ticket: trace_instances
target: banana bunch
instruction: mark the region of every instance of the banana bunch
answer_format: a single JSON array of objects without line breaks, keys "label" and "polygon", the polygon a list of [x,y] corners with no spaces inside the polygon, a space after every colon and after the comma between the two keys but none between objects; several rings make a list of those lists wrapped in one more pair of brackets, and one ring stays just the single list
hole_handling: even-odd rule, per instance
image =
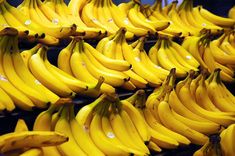
[{"label": "banana bunch", "polygon": [[221,71],[218,69],[206,79],[206,75],[201,73],[194,79],[194,73],[192,70],[185,79],[181,81],[175,86],[174,83],[174,76],[170,75],[176,70],[172,69],[170,74],[160,87],[156,88],[148,97],[145,106],[143,108],[146,121],[152,130],[157,131],[168,137],[170,137],[179,144],[186,145],[191,142],[195,144],[204,145],[208,139],[208,136],[220,132],[221,126],[226,127],[234,123],[235,120],[234,115],[234,97],[224,85],[221,81],[219,76]]},{"label": "banana bunch", "polygon": [[155,45],[151,47],[148,53],[148,55],[150,59],[154,64],[160,68],[170,71],[172,68],[176,68],[176,73],[177,77],[185,77],[187,72],[188,72],[192,69],[193,70],[198,71],[199,63],[196,59],[196,57],[194,56],[180,45],[168,38],[159,38],[155,44]]},{"label": "banana bunch", "polygon": [[235,20],[235,6],[234,6],[229,10],[228,17],[229,17]]},{"label": "banana bunch", "polygon": [[[229,43],[225,34],[220,37],[219,39],[211,41],[210,36],[211,38],[210,33],[209,34],[203,35],[200,37],[193,36],[191,37],[187,37],[184,41],[182,45],[185,49],[186,49],[200,62],[200,66],[205,69],[206,69],[211,73],[217,68],[222,68],[221,75],[223,81],[232,82],[234,81],[234,74],[233,70],[234,62],[234,56],[231,54],[234,49],[234,47]],[[223,44],[222,43],[222,42],[225,37],[225,43]],[[227,50],[227,46],[228,47],[232,50]],[[227,44],[226,45],[226,51],[225,48],[224,44]],[[226,53],[230,53],[230,55],[228,54]]]},{"label": "banana bunch", "polygon": [[193,35],[195,36],[200,35],[201,31],[209,30],[210,31],[215,34],[222,32],[224,28],[228,29],[232,27],[235,23],[235,21],[231,19],[217,16],[208,11],[200,6],[193,7],[193,0],[184,0],[177,8],[177,5],[178,1],[174,1],[171,3],[167,5],[162,8],[162,0],[158,1],[157,1],[150,7],[146,7],[146,16],[149,16],[149,19],[156,20],[166,20],[171,21],[171,25],[166,29],[162,32],[168,33],[166,34],[179,35],[186,36]]},{"label": "banana bunch", "polygon": [[160,85],[167,75],[168,75],[169,71],[161,68],[153,63],[152,62],[149,58],[145,50],[144,49],[144,45],[145,37],[142,37],[131,45],[128,44],[124,36],[126,31],[125,28],[120,28],[120,30],[114,35],[104,38],[97,44],[96,49],[101,53],[110,58],[116,59],[119,60],[124,60],[128,62],[132,65],[130,69],[126,71],[122,72],[130,77],[131,86],[132,85],[134,90],[134,88],[146,88],[147,83],[151,86],[156,86]]},{"label": "banana bunch", "polygon": [[101,86],[101,91],[108,93],[115,93],[115,87],[121,87],[125,85],[130,85],[130,80],[129,76],[122,72],[129,70],[131,68],[131,64],[124,60],[117,60],[106,56],[100,53],[94,48],[89,44],[85,42],[81,39],[77,39],[76,43],[71,43],[64,49],[60,53],[58,57],[58,67],[65,72],[71,75],[82,81],[89,83],[96,84],[100,78],[100,77],[104,77],[104,82]]},{"label": "banana bunch", "polygon": [[42,108],[48,107],[46,106],[51,103],[53,104],[60,100],[60,97],[55,94],[48,89],[39,82],[39,80],[34,77],[29,70],[25,65],[18,48],[18,42],[17,31],[14,29],[5,28],[6,35],[2,36],[0,42],[1,46],[0,55],[1,60],[0,71],[0,75],[1,79],[0,84],[1,98],[0,96],[1,110],[5,109],[8,111],[12,111],[16,106],[24,110],[31,110],[35,107]]},{"label": "banana bunch", "polygon": [[15,127],[15,131],[11,133],[5,134],[1,136],[0,137],[1,143],[1,147],[0,151],[6,156],[41,156],[45,155],[42,149],[45,148],[56,148],[56,146],[64,143],[68,141],[69,138],[62,134],[57,132],[51,131],[39,131],[41,130],[35,131],[29,131],[27,126],[24,120],[19,118]]},{"label": "banana bunch", "polygon": [[[140,1],[136,0],[132,0],[127,7],[119,7],[114,4],[111,0],[94,0],[87,2],[89,3],[83,2],[79,2],[74,0],[70,2],[69,6],[74,5],[73,9],[77,15],[80,15],[84,23],[89,26],[103,29],[108,32],[108,36],[116,33],[121,27],[125,27],[127,29],[126,38],[131,40],[134,36],[141,36],[149,34],[154,34],[159,31],[166,29],[170,24],[169,20],[161,21],[152,21],[145,17],[141,12],[141,6]],[[82,5],[84,9],[79,9]],[[115,16],[118,14],[120,16]],[[75,6],[79,5],[79,7]]]},{"label": "banana bunch", "polygon": [[107,155],[128,155],[132,154],[139,155],[149,155],[149,148],[144,144],[148,144],[150,137],[149,133],[143,119],[135,107],[129,103],[127,99],[121,101],[114,96],[111,96],[106,94],[102,94],[93,102],[81,108],[76,115],[74,111],[74,106],[51,107],[47,110],[39,114],[34,124],[33,129],[35,131],[55,131],[63,134],[69,137],[69,140],[65,143],[61,144],[56,147],[55,146],[47,147],[42,147],[41,149],[44,155],[51,155],[55,156],[66,155],[98,155],[102,156]]},{"label": "banana bunch", "polygon": [[[47,56],[47,52],[48,48],[44,46],[43,46],[33,51],[34,50],[25,51],[21,53],[23,57],[26,56],[24,60],[27,65],[28,68],[34,77],[38,79],[38,81],[53,92],[61,97],[72,97],[76,94],[93,97],[97,97],[99,95],[103,92],[114,93],[115,89],[112,87],[108,85],[103,84],[104,80],[103,76],[98,77],[93,81],[88,81],[81,80],[69,74],[57,67],[53,65],[48,61]],[[70,46],[69,47],[74,44],[78,44],[78,42],[74,38],[68,46]],[[105,90],[104,91],[103,86],[107,88],[110,90]]]},{"label": "banana bunch", "polygon": [[[29,41],[38,41],[47,44],[51,45],[55,45],[59,43],[58,39],[63,38],[65,38],[74,34],[76,30],[76,26],[75,24],[66,22],[67,20],[60,19],[58,14],[45,7],[44,6],[40,0],[26,0],[17,8],[14,7],[4,0],[0,5],[1,10],[2,14],[1,13],[2,18],[0,19],[5,19],[5,21],[1,20],[1,22],[6,23],[7,23],[7,26],[10,26],[25,32],[26,30],[28,37],[29,35]],[[55,17],[54,18],[54,23],[47,18],[47,15]],[[59,24],[57,20],[63,21],[63,23]]]}]

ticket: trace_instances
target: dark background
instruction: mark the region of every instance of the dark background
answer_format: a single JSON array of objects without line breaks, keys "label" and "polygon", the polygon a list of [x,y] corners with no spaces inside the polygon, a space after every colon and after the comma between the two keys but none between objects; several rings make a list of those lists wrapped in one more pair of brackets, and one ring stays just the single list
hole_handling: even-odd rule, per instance
[{"label": "dark background", "polygon": [[[194,5],[201,5],[210,11],[218,15],[226,17],[228,13],[228,11],[234,4],[235,6],[235,0],[194,0]],[[6,0],[9,2],[15,6],[16,6],[22,2],[24,0]],[[153,4],[155,0],[141,0],[142,3],[147,4],[145,3],[152,4]],[[122,2],[126,2],[130,0],[112,0],[117,4],[118,4]],[[67,3],[71,0],[65,0],[66,4]],[[170,2],[173,0],[168,0],[166,1]],[[183,0],[177,0],[180,2]]]}]

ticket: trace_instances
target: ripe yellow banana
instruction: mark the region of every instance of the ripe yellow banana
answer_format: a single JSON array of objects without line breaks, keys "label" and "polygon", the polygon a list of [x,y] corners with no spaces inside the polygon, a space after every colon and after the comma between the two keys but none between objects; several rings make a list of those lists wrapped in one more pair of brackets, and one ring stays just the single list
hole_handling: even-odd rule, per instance
[{"label": "ripe yellow banana", "polygon": [[52,74],[48,71],[45,64],[44,63],[44,57],[45,51],[48,49],[45,47],[41,47],[36,53],[32,55],[29,61],[29,64],[30,70],[37,79],[44,85],[49,89],[58,95],[64,97],[73,96],[74,92],[66,85]]},{"label": "ripe yellow banana", "polygon": [[235,24],[235,20],[233,19],[222,17],[219,16],[212,13],[205,9],[201,7],[200,10],[200,14],[206,19],[215,24],[219,26],[226,27],[231,27]]},{"label": "ripe yellow banana", "polygon": [[229,10],[228,17],[229,17],[235,20],[235,7],[234,6]]},{"label": "ripe yellow banana", "polygon": [[196,144],[203,145],[208,139],[208,137],[199,132],[194,130],[187,126],[183,123],[178,120],[174,117],[170,108],[170,106],[167,101],[164,100],[159,103],[158,110],[159,116],[164,125],[173,130],[187,137],[191,142]]},{"label": "ripe yellow banana", "polygon": [[69,122],[68,117],[69,119],[69,109],[66,107],[62,110],[60,118],[57,122],[55,127],[55,131],[58,132],[62,133],[68,136],[69,138],[68,142],[65,143],[58,146],[57,147],[57,148],[62,155],[71,155],[72,152],[75,155],[79,155],[83,156],[87,155],[85,153],[76,142],[72,133],[72,131]]},{"label": "ripe yellow banana", "polygon": [[[11,150],[20,149],[26,147],[38,147],[55,146],[65,142],[68,141],[68,137],[67,137],[63,134],[57,132],[41,131],[24,131],[22,132],[14,132],[5,134],[0,137],[0,143],[1,147],[0,149],[1,153],[3,153]],[[13,142],[13,146],[12,144]]]},{"label": "ripe yellow banana", "polygon": [[[50,131],[54,130],[52,128],[52,115],[54,112],[56,108],[53,106],[52,105],[49,109],[39,114],[36,119],[33,126],[33,130],[36,131]],[[60,153],[55,146],[50,146],[52,147],[42,147],[43,154],[45,155],[49,155],[51,154],[55,156],[59,156],[61,155]]]}]

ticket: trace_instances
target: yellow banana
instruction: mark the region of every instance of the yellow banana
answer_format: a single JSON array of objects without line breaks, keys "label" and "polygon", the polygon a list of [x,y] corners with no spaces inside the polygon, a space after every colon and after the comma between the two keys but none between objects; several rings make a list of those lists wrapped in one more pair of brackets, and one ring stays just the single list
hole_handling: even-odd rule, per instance
[{"label": "yellow banana", "polygon": [[69,122],[68,118],[69,116],[69,109],[65,107],[62,111],[61,114],[60,118],[56,124],[55,129],[56,132],[59,132],[64,134],[68,136],[69,138],[68,142],[65,143],[58,146],[57,147],[57,148],[62,155],[71,155],[72,152],[74,154],[77,155],[85,156],[86,154],[84,152],[76,142],[72,133],[72,131]]}]

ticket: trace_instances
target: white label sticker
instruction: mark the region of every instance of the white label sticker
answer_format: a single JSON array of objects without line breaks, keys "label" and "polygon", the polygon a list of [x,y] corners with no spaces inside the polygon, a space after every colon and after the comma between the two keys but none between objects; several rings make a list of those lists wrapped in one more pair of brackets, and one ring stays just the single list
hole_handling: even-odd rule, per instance
[{"label": "white label sticker", "polygon": [[113,139],[111,138],[115,138],[115,134],[111,132],[108,132],[107,135],[107,137]]},{"label": "white label sticker", "polygon": [[88,133],[89,133],[89,127],[85,125],[83,125],[83,130]]},{"label": "white label sticker", "polygon": [[82,62],[82,66],[85,67],[86,67],[86,63],[84,62]]},{"label": "white label sticker", "polygon": [[113,21],[112,17],[111,19],[108,19],[108,22],[113,22]]},{"label": "white label sticker", "polygon": [[204,27],[208,25],[206,23],[202,23],[203,28]]},{"label": "white label sticker", "polygon": [[35,79],[35,84],[40,85],[41,85],[40,81],[36,80]]},{"label": "white label sticker", "polygon": [[192,59],[192,57],[188,55],[186,57],[187,61],[188,60]]},{"label": "white label sticker", "polygon": [[93,22],[97,22],[98,20],[95,18],[91,19]]},{"label": "white label sticker", "polygon": [[30,20],[26,20],[24,24],[26,25],[30,25],[31,24],[31,20],[29,19]]},{"label": "white label sticker", "polygon": [[57,18],[53,19],[52,18],[52,23],[57,25],[59,23],[59,19],[55,19]]},{"label": "white label sticker", "polygon": [[138,63],[139,62],[142,60],[138,57],[135,57],[135,59]]},{"label": "white label sticker", "polygon": [[163,67],[157,66],[159,65],[154,65],[155,68],[160,69]]},{"label": "white label sticker", "polygon": [[125,24],[129,24],[129,22],[128,18],[125,18],[124,22]]},{"label": "white label sticker", "polygon": [[0,80],[3,81],[8,82],[8,80],[5,76],[1,75],[0,76]]},{"label": "white label sticker", "polygon": [[6,24],[2,24],[2,27],[9,27],[9,25],[5,23]]}]

